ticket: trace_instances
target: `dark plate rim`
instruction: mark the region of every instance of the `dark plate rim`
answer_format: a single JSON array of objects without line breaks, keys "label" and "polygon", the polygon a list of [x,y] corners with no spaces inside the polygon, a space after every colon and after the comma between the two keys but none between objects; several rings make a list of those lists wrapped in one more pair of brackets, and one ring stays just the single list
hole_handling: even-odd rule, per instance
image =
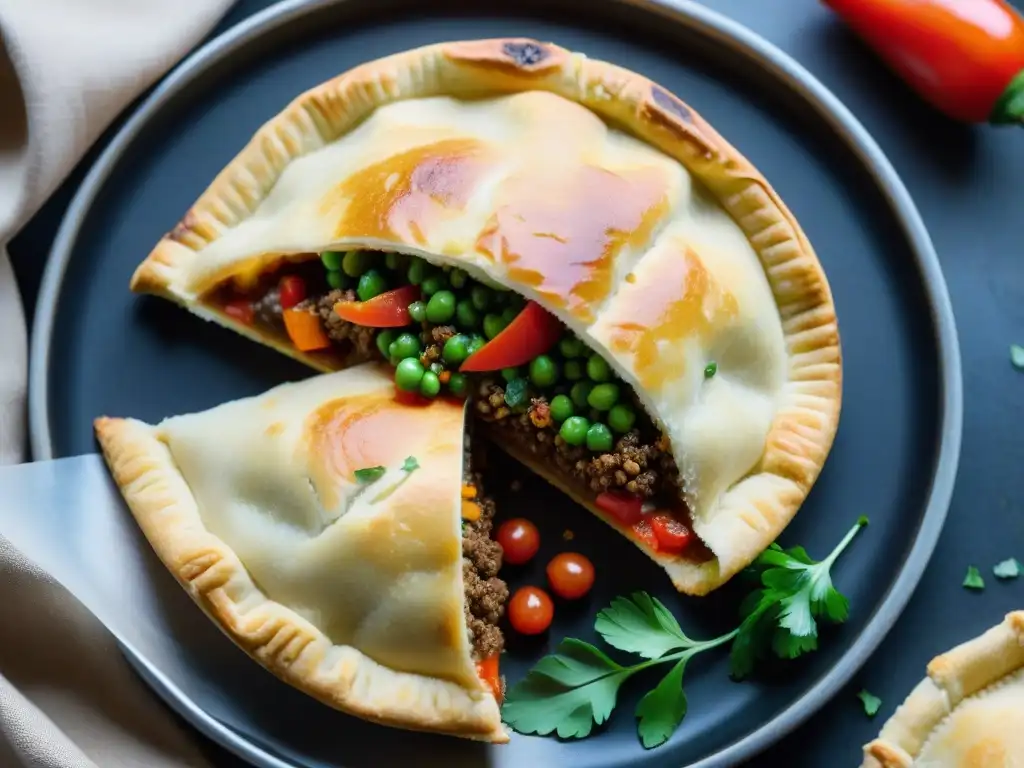
[{"label": "dark plate rim", "polygon": [[[691,766],[697,768],[733,765],[749,759],[795,729],[826,703],[861,668],[897,621],[919,582],[935,548],[950,505],[959,461],[963,418],[963,400],[960,351],[950,297],[933,244],[906,187],[874,139],[837,97],[789,55],[736,21],[691,0],[608,0],[686,27],[754,63],[802,99],[850,149],[870,175],[900,223],[921,278],[935,334],[941,381],[939,444],[935,456],[931,489],[912,547],[878,608],[837,664],[800,697],[749,734]],[[54,458],[48,405],[50,351],[59,294],[79,230],[95,198],[124,151],[166,101],[185,88],[208,67],[226,59],[243,46],[316,8],[358,0],[283,0],[226,30],[182,61],[143,100],[92,166],[69,206],[53,244],[41,284],[32,330],[28,395],[30,444],[34,461]],[[130,647],[121,646],[128,659],[157,694],[201,732],[244,759],[267,768],[302,768],[272,755],[202,710]]]}]

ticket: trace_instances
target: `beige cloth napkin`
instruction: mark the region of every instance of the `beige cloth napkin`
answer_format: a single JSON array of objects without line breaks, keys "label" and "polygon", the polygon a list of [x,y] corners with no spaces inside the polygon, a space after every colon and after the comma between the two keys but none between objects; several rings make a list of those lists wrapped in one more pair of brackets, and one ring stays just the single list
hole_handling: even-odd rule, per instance
[{"label": "beige cloth napkin", "polygon": [[[52,193],[95,140],[126,105],[173,66],[214,26],[233,0],[0,0],[0,464],[23,461],[26,360],[25,321],[4,245]],[[207,765],[194,741],[128,667],[103,627],[72,597],[0,538],[0,766],[14,768],[163,768]]]}]

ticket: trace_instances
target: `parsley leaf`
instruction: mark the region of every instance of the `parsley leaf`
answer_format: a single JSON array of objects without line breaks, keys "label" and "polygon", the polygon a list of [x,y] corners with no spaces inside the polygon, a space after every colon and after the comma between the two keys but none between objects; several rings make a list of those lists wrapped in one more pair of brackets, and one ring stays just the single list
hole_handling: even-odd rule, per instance
[{"label": "parsley leaf", "polygon": [[622,667],[590,644],[567,637],[559,646],[556,654],[542,658],[521,682],[508,691],[502,712],[505,722],[520,733],[546,735],[556,731],[560,738],[581,738],[589,735],[595,723],[599,725],[606,721],[615,705],[619,687],[636,669]]},{"label": "parsley leaf", "polygon": [[410,456],[405,459],[403,464],[402,469],[407,472],[411,472],[419,468],[419,464],[417,460],[414,456]]},{"label": "parsley leaf", "polygon": [[528,397],[528,381],[524,378],[514,378],[506,384],[504,398],[506,405],[510,408],[514,410],[526,404]]},{"label": "parsley leaf", "polygon": [[386,471],[385,467],[381,466],[375,466],[355,470],[354,475],[356,480],[362,483],[367,483],[375,481],[384,475]]},{"label": "parsley leaf", "polygon": [[1020,576],[1024,568],[1019,561],[1012,557],[997,564],[993,567],[993,572],[994,576],[1000,579],[1014,579]]},{"label": "parsley leaf", "polygon": [[634,713],[639,720],[638,731],[642,744],[646,748],[656,747],[668,740],[684,718],[687,710],[687,700],[682,687],[682,677],[688,657],[683,656],[665,676],[658,685],[641,699]]},{"label": "parsley leaf", "polygon": [[1010,355],[1011,363],[1017,370],[1024,370],[1024,346],[1014,344],[1010,344]]},{"label": "parsley leaf", "polygon": [[979,590],[983,590],[985,586],[984,581],[977,567],[973,565],[969,565],[962,586],[969,589]]},{"label": "parsley leaf", "polygon": [[694,642],[683,633],[678,623],[671,613],[661,602],[644,592],[638,592],[629,598],[619,597],[613,600],[611,605],[598,613],[595,623],[595,629],[608,644],[620,650],[635,653],[645,658],[655,659],[673,650],[694,646]]},{"label": "parsley leaf", "polygon": [[877,713],[883,701],[866,690],[861,690],[857,695],[862,702],[865,714],[869,717],[874,717]]},{"label": "parsley leaf", "polygon": [[775,543],[759,555],[752,565],[755,572],[760,572],[763,589],[746,599],[741,607],[742,622],[731,652],[731,670],[734,678],[742,679],[751,673],[756,662],[768,655],[768,648],[775,656],[785,659],[793,659],[817,648],[818,622],[842,623],[847,619],[849,611],[848,599],[832,585],[831,567],[868,520],[862,516],[832,552],[821,562],[815,563],[801,546],[785,550]]}]

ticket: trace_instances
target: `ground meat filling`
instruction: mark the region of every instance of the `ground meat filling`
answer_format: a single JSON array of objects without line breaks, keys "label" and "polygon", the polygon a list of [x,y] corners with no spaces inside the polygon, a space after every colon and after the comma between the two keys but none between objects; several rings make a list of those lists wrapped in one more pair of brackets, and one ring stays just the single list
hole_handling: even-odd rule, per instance
[{"label": "ground meat filling", "polygon": [[304,310],[318,314],[328,336],[335,342],[341,344],[350,343],[355,360],[368,360],[379,356],[375,341],[377,329],[354,324],[343,319],[334,312],[334,306],[341,301],[359,301],[355,290],[332,290],[324,295],[307,299],[296,306],[296,310]]},{"label": "ground meat filling", "polygon": [[562,439],[550,417],[548,404],[545,398],[533,398],[525,412],[514,413],[505,403],[505,393],[502,384],[492,379],[484,379],[473,393],[475,412],[483,419],[498,427],[511,438],[535,455],[552,457],[561,471],[597,493],[612,490],[626,491],[648,500],[663,495],[678,496],[680,483],[678,470],[667,440],[649,422],[633,429],[618,439],[613,450],[596,456],[584,447],[570,445]]},{"label": "ground meat filling", "polygon": [[480,476],[475,472],[465,479],[466,484],[477,488],[478,494],[475,500],[482,513],[477,521],[463,521],[463,572],[465,595],[465,613],[474,659],[478,661],[500,653],[504,646],[504,638],[498,624],[503,614],[509,593],[506,583],[497,577],[502,563],[502,548],[490,538],[495,512],[494,501],[481,493]]}]

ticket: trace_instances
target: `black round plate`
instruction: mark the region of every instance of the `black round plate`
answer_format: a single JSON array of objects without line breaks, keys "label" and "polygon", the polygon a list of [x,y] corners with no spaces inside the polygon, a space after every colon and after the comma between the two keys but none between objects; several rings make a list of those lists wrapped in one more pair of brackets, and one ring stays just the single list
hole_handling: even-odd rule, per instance
[{"label": "black round plate", "polygon": [[[582,742],[517,736],[500,750],[440,737],[385,730],[336,713],[275,681],[238,653],[213,666],[189,638],[182,639],[183,660],[204,677],[203,698],[188,700],[159,680],[157,690],[207,732],[261,765],[331,766],[396,765],[615,766],[732,764],[794,728],[855,672],[895,620],[925,565],[945,515],[959,448],[960,404],[959,361],[945,287],[921,224],[891,169],[845,111],[777,51],[776,65],[750,61],[749,45],[763,45],[696,6],[610,3],[573,15],[520,2],[496,5],[488,12],[433,2],[429,18],[399,4],[293,3],[256,19],[217,54],[191,62],[153,101],[105,155],[73,206],[55,249],[38,308],[33,350],[32,435],[36,459],[95,451],[91,422],[100,413],[156,420],[262,392],[275,384],[312,375],[309,370],[159,299],[131,295],[126,285],[134,268],[259,126],[300,92],[361,62],[433,41],[514,35],[542,38],[642,72],[692,104],[767,176],[802,223],[828,273],[838,308],[845,363],[843,415],[835,445],[821,478],[782,540],[823,558],[862,513],[872,521],[833,572],[852,605],[847,624],[823,631],[819,651],[741,684],[730,681],[724,651],[699,656],[685,671],[689,714],[668,745],[646,752],[638,742],[633,714],[639,696],[658,681],[655,675],[641,675],[626,687],[610,723]],[[667,602],[691,636],[712,638],[736,624],[736,584],[702,600],[676,596],[663,574],[634,547],[531,476],[517,493],[508,486],[524,472],[504,465],[490,472],[502,516],[524,515],[538,522],[545,544],[532,565],[507,575],[513,584],[543,583],[543,563],[558,550],[573,549],[590,555],[599,572],[593,593],[578,605],[560,605],[550,635],[533,642],[512,641],[503,668],[512,683],[565,635],[593,640],[593,615],[614,597],[643,588]]]}]

